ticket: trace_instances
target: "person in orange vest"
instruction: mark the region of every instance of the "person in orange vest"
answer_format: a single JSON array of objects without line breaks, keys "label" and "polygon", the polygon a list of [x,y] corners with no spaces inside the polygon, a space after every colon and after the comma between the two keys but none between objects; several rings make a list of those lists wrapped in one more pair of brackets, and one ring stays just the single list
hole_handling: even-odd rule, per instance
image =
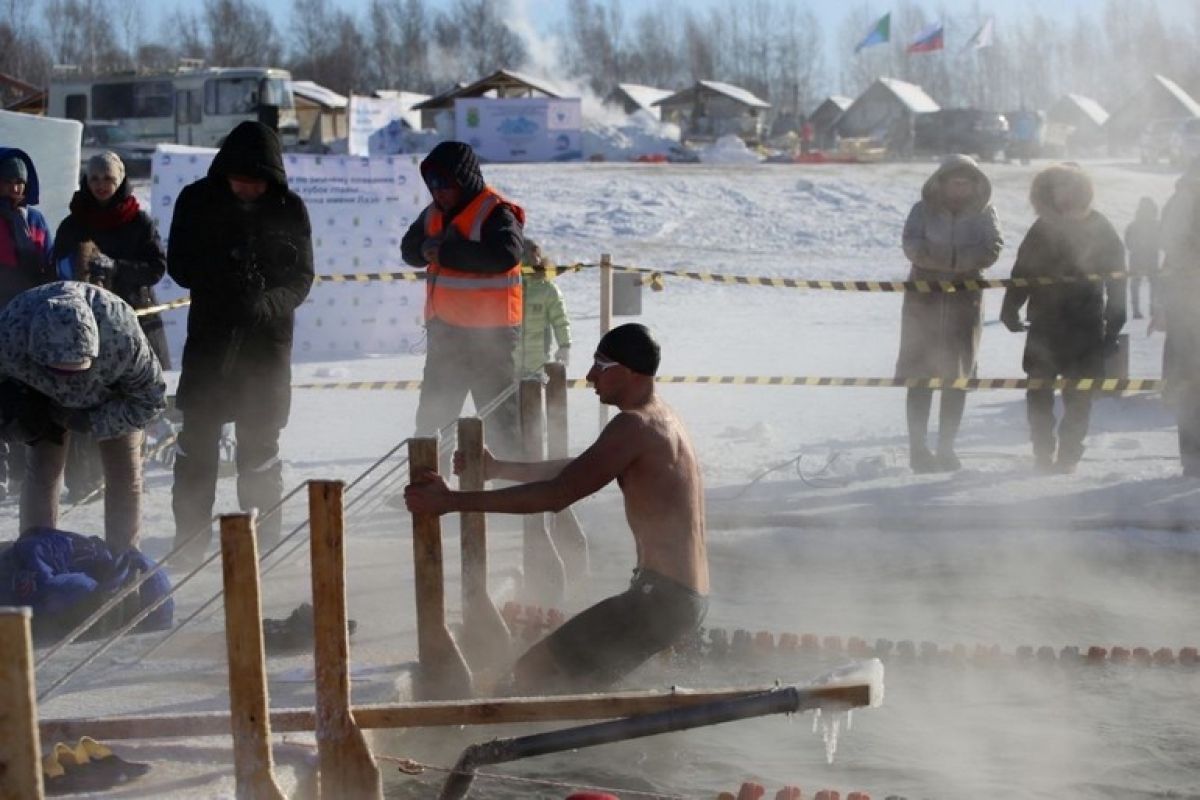
[{"label": "person in orange vest", "polygon": [[[469,392],[477,409],[492,401],[512,384],[522,319],[521,263],[525,212],[485,183],[476,154],[468,144],[448,140],[437,145],[419,166],[433,200],[409,228],[401,243],[402,258],[410,266],[427,268],[425,315],[428,347],[416,419],[416,435],[429,436],[458,417]],[[516,455],[517,408],[515,396],[499,406],[484,426],[489,447],[501,454]]]}]

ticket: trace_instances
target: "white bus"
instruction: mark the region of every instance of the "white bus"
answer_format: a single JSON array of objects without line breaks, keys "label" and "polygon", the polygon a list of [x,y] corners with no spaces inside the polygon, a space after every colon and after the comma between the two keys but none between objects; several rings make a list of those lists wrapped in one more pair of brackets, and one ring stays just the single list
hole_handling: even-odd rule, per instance
[{"label": "white bus", "polygon": [[174,143],[197,146],[216,147],[237,124],[246,120],[259,120],[278,128],[284,146],[297,145],[299,129],[288,70],[268,68],[201,68],[154,74],[120,74],[83,78],[56,78],[51,80],[48,96],[48,116],[78,120],[85,123],[102,121],[118,123],[139,141]]}]

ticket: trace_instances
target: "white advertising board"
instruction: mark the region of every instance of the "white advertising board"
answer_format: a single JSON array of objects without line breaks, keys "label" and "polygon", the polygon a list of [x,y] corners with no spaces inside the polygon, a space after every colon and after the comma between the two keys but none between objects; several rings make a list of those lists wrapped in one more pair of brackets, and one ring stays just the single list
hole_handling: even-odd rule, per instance
[{"label": "white advertising board", "polygon": [[352,95],[349,102],[348,154],[359,156],[394,155],[402,151],[404,128],[402,122],[406,109],[404,99],[399,97],[389,98],[375,98]]},{"label": "white advertising board", "polygon": [[[284,157],[290,186],[306,203],[313,230],[315,272],[319,275],[405,271],[400,255],[400,242],[405,232],[430,200],[419,174],[419,156],[369,158],[289,154]],[[317,283],[297,315],[294,356],[298,361],[408,352],[422,340],[423,281],[374,282],[366,283]],[[176,198],[183,187],[205,175],[216,150],[163,145],[154,157],[151,203],[154,217],[169,252],[170,224]],[[187,312],[185,307],[164,314],[172,354],[182,354]],[[156,289],[162,302],[187,294],[168,277]]]},{"label": "white advertising board", "polygon": [[540,162],[582,160],[582,112],[580,99],[527,98],[461,98],[455,101],[456,138],[471,145],[484,160],[495,162]]}]

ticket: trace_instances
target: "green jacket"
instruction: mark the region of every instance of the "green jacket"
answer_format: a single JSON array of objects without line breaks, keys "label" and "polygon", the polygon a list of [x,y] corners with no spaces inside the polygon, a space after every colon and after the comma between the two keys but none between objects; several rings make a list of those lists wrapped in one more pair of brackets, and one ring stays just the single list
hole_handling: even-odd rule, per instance
[{"label": "green jacket", "polygon": [[523,322],[521,338],[516,355],[518,376],[538,370],[551,359],[551,334],[558,347],[568,347],[571,341],[569,320],[567,316],[561,291],[555,284],[542,275],[526,274],[523,278]]}]

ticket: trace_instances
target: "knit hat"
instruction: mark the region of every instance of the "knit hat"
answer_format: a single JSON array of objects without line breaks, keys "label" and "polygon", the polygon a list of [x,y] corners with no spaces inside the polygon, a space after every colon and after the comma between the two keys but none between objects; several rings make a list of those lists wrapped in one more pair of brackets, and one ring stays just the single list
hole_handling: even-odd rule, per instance
[{"label": "knit hat", "polygon": [[96,175],[111,175],[115,177],[118,187],[125,179],[125,167],[121,159],[115,152],[106,151],[89,158],[86,167],[86,173],[89,179]]},{"label": "knit hat", "polygon": [[653,376],[657,373],[660,361],[660,347],[646,327],[638,323],[626,323],[610,330],[602,337],[597,347],[596,352],[605,356],[639,374]]},{"label": "knit hat", "polygon": [[15,156],[0,161],[0,179],[7,180],[18,180],[22,182],[28,182],[28,171],[23,160]]}]

